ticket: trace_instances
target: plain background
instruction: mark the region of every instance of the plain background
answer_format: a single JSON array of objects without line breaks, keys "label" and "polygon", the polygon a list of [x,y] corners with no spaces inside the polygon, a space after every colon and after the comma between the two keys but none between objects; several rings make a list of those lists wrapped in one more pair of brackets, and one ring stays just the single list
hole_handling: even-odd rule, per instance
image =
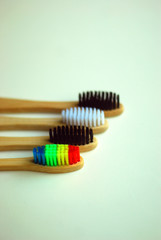
[{"label": "plain background", "polygon": [[[160,106],[161,102],[160,93],[161,88],[160,75],[160,20],[161,10],[160,1],[154,0],[137,0],[133,1],[123,0],[85,0],[81,1],[67,0],[54,1],[22,0],[0,0],[0,96],[7,97],[41,100],[77,100],[79,91],[96,90],[112,91],[120,94],[121,101],[125,107],[125,112],[120,116],[109,120],[110,129],[105,133],[97,136],[99,143],[98,148],[93,151],[82,154],[86,163],[82,170],[68,174],[55,175],[27,172],[0,172],[0,240],[38,240],[49,239],[106,240],[157,240],[161,239],[160,221],[161,217],[160,173],[161,169],[160,161],[161,119]],[[46,132],[20,132],[0,132],[0,136],[27,136],[46,135]],[[0,158],[31,156],[32,151],[0,152]],[[53,117],[53,114],[21,114],[21,116],[38,117]]]}]

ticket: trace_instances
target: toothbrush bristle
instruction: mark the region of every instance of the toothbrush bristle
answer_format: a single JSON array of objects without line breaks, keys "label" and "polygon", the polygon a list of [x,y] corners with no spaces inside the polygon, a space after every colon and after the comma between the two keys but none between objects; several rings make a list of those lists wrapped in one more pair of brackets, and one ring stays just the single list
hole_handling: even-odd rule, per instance
[{"label": "toothbrush bristle", "polygon": [[68,125],[73,126],[79,126],[94,127],[99,126],[104,124],[104,119],[105,119],[104,115],[104,111],[99,109],[94,108],[94,109],[86,107],[87,108],[81,107],[83,108],[78,107],[77,109],[76,107],[74,108],[67,109],[62,111],[62,121]]},{"label": "toothbrush bristle", "polygon": [[119,95],[116,95],[116,93],[108,92],[102,92],[98,91],[92,92],[93,91],[89,92],[83,92],[81,95],[79,92],[79,106],[81,107],[98,108],[102,110],[112,110],[120,107],[120,104]]},{"label": "toothbrush bristle", "polygon": [[33,149],[34,163],[42,165],[53,166],[59,166],[70,165],[75,164],[80,161],[80,156],[79,147],[77,146],[66,145],[62,144],[63,145],[57,144],[49,144],[44,146],[38,147]]},{"label": "toothbrush bristle", "polygon": [[65,126],[67,127],[62,126],[62,127],[59,126],[52,129],[49,129],[49,133],[50,141],[51,143],[60,144],[64,144],[79,145],[83,145],[88,144],[92,142],[93,142],[93,130],[87,127],[73,126],[75,127],[69,126],[71,127]]}]

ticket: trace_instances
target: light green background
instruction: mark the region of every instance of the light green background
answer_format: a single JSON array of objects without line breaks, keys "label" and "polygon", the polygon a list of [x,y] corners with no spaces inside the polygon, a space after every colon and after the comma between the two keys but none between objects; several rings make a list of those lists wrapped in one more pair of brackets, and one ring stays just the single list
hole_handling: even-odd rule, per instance
[{"label": "light green background", "polygon": [[[160,75],[160,1],[154,0],[136,0],[132,1],[124,0],[88,0],[78,1],[66,0],[59,1],[39,0],[0,0],[0,95],[6,97],[43,100],[77,100],[78,93],[84,90],[102,90],[120,92],[121,101],[125,106],[125,113],[118,118],[109,119],[110,128],[107,133],[97,136],[99,144],[97,149],[91,152],[82,154],[86,163],[83,169],[77,172],[61,175],[52,175],[27,172],[0,172],[0,240],[42,240],[46,239],[95,240],[161,240],[161,234],[160,221],[161,217],[160,174],[161,170],[160,163],[161,118],[160,109],[161,100],[160,95],[161,88]],[[0,136],[25,136],[47,135],[43,132],[0,132]],[[6,152],[0,153],[0,157],[20,157],[31,156],[31,152]],[[24,114],[21,116],[52,117],[52,114]]]}]

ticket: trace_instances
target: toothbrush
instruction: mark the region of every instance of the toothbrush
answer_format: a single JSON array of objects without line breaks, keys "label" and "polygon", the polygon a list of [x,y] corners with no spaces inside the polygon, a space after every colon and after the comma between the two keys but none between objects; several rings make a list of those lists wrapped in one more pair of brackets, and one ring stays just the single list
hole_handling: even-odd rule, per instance
[{"label": "toothbrush", "polygon": [[26,158],[0,159],[0,171],[32,171],[36,172],[53,173],[65,173],[74,171],[78,170],[82,168],[84,164],[84,161],[79,152],[79,147],[67,145],[58,145],[54,144],[52,145],[48,145],[36,148],[33,149],[33,157]]},{"label": "toothbrush", "polygon": [[96,148],[97,144],[97,140],[94,136],[93,138],[93,133],[92,129],[82,127],[62,126],[63,127],[58,126],[53,129],[49,129],[49,136],[31,137],[0,137],[0,151],[19,150],[29,150],[40,145],[44,145],[49,143],[62,144],[79,145],[80,149],[80,152],[85,152],[90,151]]},{"label": "toothbrush", "polygon": [[1,116],[0,119],[0,130],[48,130],[53,127],[57,126],[61,126],[65,124],[69,126],[85,126],[89,127],[93,129],[94,134],[101,133],[107,130],[108,128],[108,122],[104,117],[104,113],[103,111],[99,109],[85,108],[70,108],[72,109],[67,109],[62,111],[62,117],[60,118],[23,118],[7,117]]},{"label": "toothbrush", "polygon": [[58,113],[67,108],[76,107],[80,106],[81,107],[86,107],[99,108],[105,111],[105,117],[113,117],[119,115],[123,112],[124,108],[122,104],[120,102],[119,97],[116,93],[95,91],[95,92],[89,91],[91,92],[83,92],[83,94],[79,94],[79,101],[69,102],[51,102],[24,100],[16,99],[4,98],[0,98],[0,113],[15,113],[22,112],[20,113],[29,112],[43,112],[54,113],[52,112]]}]

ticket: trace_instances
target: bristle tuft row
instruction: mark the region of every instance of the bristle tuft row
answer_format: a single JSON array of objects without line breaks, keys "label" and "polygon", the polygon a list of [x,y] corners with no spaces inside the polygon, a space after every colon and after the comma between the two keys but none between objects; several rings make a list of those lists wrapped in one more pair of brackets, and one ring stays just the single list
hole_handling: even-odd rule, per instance
[{"label": "bristle tuft row", "polygon": [[80,156],[79,147],[75,146],[55,144],[49,144],[44,146],[38,147],[33,149],[34,163],[42,165],[53,166],[58,166],[71,165],[76,163],[80,161]]},{"label": "bristle tuft row", "polygon": [[79,94],[79,106],[81,107],[85,107],[98,108],[102,110],[111,110],[116,109],[120,107],[120,102],[119,95],[115,94],[117,93],[108,92],[94,91],[96,92],[89,91],[91,92],[84,92],[81,94]]},{"label": "bristle tuft row", "polygon": [[77,126],[94,127],[99,126],[104,124],[104,113],[102,110],[94,108],[95,109],[89,108],[83,108],[78,107],[77,109],[76,107],[74,108],[67,109],[62,111],[62,117],[63,123],[65,123],[67,125],[73,126]]},{"label": "bristle tuft row", "polygon": [[59,126],[49,130],[49,134],[50,140],[51,143],[60,144],[68,144],[66,143],[73,145],[83,145],[88,144],[92,142],[93,142],[93,130],[88,128],[88,127],[80,127],[73,126],[75,127],[69,126],[71,127],[66,126],[62,126],[62,127]]}]

